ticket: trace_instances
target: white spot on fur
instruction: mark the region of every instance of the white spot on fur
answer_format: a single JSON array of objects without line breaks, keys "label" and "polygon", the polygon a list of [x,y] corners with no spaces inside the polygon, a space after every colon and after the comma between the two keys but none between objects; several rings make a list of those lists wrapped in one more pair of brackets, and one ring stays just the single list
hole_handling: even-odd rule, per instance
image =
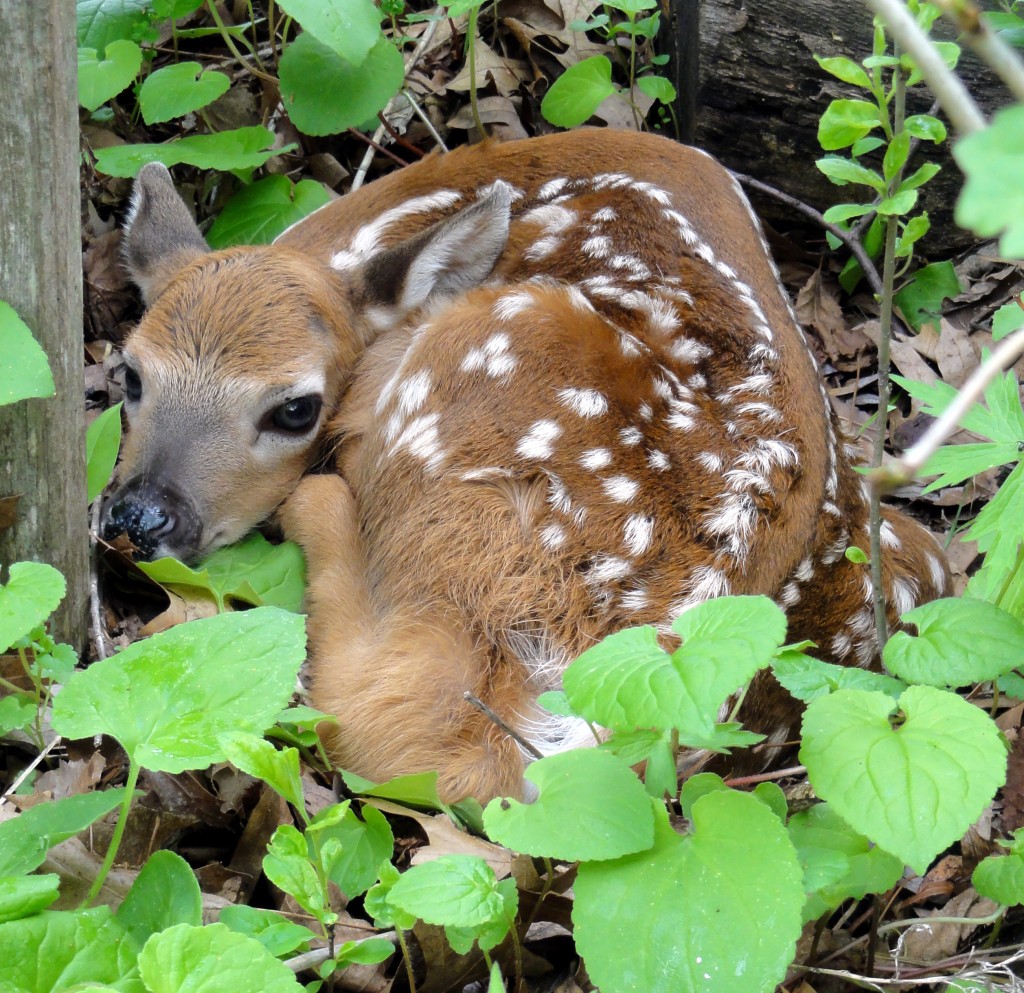
[{"label": "white spot on fur", "polygon": [[619,438],[622,444],[629,447],[639,444],[643,438],[642,432],[639,428],[631,426],[620,430],[619,434]]},{"label": "white spot on fur", "polygon": [[630,575],[633,570],[632,563],[620,557],[606,554],[594,555],[591,561],[591,567],[586,576],[587,583],[601,584],[618,580]]},{"label": "white spot on fur", "polygon": [[938,557],[929,553],[926,557],[932,586],[935,591],[940,592],[944,591],[946,583],[946,578],[945,571],[941,562]]},{"label": "white spot on fur", "polygon": [[525,310],[531,308],[535,302],[533,295],[529,290],[521,290],[516,292],[505,294],[496,301],[492,312],[496,318],[503,320],[509,320],[517,316]]},{"label": "white spot on fur", "polygon": [[518,220],[528,223],[536,223],[541,225],[545,234],[549,236],[564,232],[576,222],[577,216],[575,212],[562,206],[548,204],[534,208],[521,216]]},{"label": "white spot on fur", "polygon": [[730,587],[727,576],[721,571],[711,566],[701,566],[694,570],[691,576],[688,593],[674,601],[670,606],[670,616],[674,618],[690,607],[716,597],[729,595]]},{"label": "white spot on fur", "polygon": [[607,496],[615,502],[628,503],[634,498],[639,489],[639,484],[634,480],[622,475],[611,477],[602,481],[602,486]]},{"label": "white spot on fur", "polygon": [[409,422],[391,446],[390,452],[395,453],[404,448],[413,456],[425,462],[428,469],[434,472],[442,463],[446,455],[441,447],[437,425],[439,420],[439,414],[433,413],[425,416],[418,417]]},{"label": "white spot on fur", "polygon": [[623,609],[633,611],[637,611],[645,609],[649,604],[649,596],[645,588],[637,587],[622,594],[619,601],[619,606]]},{"label": "white spot on fur", "polygon": [[601,448],[596,448],[585,451],[581,456],[579,460],[580,465],[591,471],[595,471],[606,467],[612,463],[612,455],[609,449]]},{"label": "white spot on fur", "polygon": [[901,579],[894,579],[891,585],[891,598],[897,614],[901,616],[914,608],[917,604],[917,587],[915,583]]},{"label": "white spot on fur", "polygon": [[398,408],[405,416],[409,416],[420,408],[425,402],[429,395],[432,383],[429,371],[421,370],[403,382],[398,388]]},{"label": "white spot on fur", "polygon": [[550,199],[560,194],[568,182],[567,177],[558,177],[543,184],[538,191],[538,197],[541,199]]},{"label": "white spot on fur", "polygon": [[608,236],[602,235],[597,235],[586,239],[581,245],[582,250],[593,258],[598,259],[604,259],[609,255],[612,249],[612,241]]},{"label": "white spot on fur", "polygon": [[549,478],[549,488],[548,501],[552,508],[557,511],[564,514],[568,514],[572,512],[572,503],[562,479],[550,473]]},{"label": "white spot on fur", "polygon": [[723,459],[719,454],[711,452],[701,452],[696,457],[696,461],[702,465],[709,473],[717,473],[721,471],[723,467]]},{"label": "white spot on fur", "polygon": [[899,550],[901,547],[901,542],[893,527],[889,521],[883,520],[880,526],[880,543],[883,548],[887,548],[893,550]]},{"label": "white spot on fur", "polygon": [[594,212],[591,216],[594,221],[601,222],[610,222],[617,219],[618,215],[614,208],[610,207],[603,207]]},{"label": "white spot on fur", "polygon": [[807,582],[814,577],[814,573],[813,560],[808,556],[799,564],[794,574],[796,579],[800,582]]},{"label": "white spot on fur", "polygon": [[653,416],[653,411],[649,403],[643,401],[638,408],[638,415],[642,421],[650,421]]},{"label": "white spot on fur", "polygon": [[834,657],[839,660],[845,660],[852,650],[853,644],[851,634],[844,632],[840,632],[833,637],[831,643],[831,651]]},{"label": "white spot on fur", "polygon": [[555,550],[564,544],[566,536],[563,527],[557,524],[549,524],[542,528],[540,532],[540,539],[545,548],[551,550]]},{"label": "white spot on fur", "polygon": [[799,602],[801,594],[798,583],[792,582],[788,582],[782,589],[779,598],[779,602],[784,606],[792,606]]},{"label": "white spot on fur", "polygon": [[557,391],[559,402],[566,406],[582,417],[590,418],[602,415],[607,412],[608,406],[606,397],[599,391],[592,389],[566,388]]},{"label": "white spot on fur", "polygon": [[704,344],[687,338],[680,337],[673,341],[670,347],[670,352],[674,358],[681,362],[694,364],[711,356],[712,352],[711,348]]},{"label": "white spot on fur", "polygon": [[645,553],[650,547],[653,534],[654,518],[646,515],[634,514],[627,517],[624,527],[624,542],[632,555],[639,556]]},{"label": "white spot on fur", "polygon": [[522,437],[517,444],[516,449],[517,453],[525,458],[542,459],[549,458],[553,451],[553,441],[558,438],[562,431],[561,427],[555,422],[550,420],[539,420],[532,425],[527,434]]},{"label": "white spot on fur", "polygon": [[660,450],[654,449],[647,452],[647,461],[649,466],[653,469],[660,472],[665,471],[670,468],[670,461],[667,455]]}]

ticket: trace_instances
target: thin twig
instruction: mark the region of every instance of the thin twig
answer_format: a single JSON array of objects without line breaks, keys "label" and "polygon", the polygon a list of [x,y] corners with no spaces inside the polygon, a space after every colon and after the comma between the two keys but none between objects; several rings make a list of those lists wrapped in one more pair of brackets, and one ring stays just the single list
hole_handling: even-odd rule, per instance
[{"label": "thin twig", "polygon": [[858,238],[851,233],[827,221],[821,213],[814,208],[779,190],[752,177],[738,173],[733,173],[734,177],[744,186],[759,191],[800,212],[809,217],[842,242],[854,256],[861,267],[874,293],[880,297],[882,292],[882,281],[872,261]]},{"label": "thin twig", "polygon": [[8,801],[9,797],[15,794],[17,790],[21,785],[55,747],[63,741],[62,737],[58,735],[41,750],[31,762],[18,776],[7,790],[0,797],[0,807]]},{"label": "thin twig", "polygon": [[[377,139],[364,134],[355,128],[349,128],[348,133],[359,140],[365,143],[368,147],[367,155],[372,159],[374,152],[378,152],[386,156],[403,168],[410,164],[389,149],[381,145]],[[356,189],[355,183],[353,183],[352,190]],[[379,129],[383,134],[383,127]]]},{"label": "thin twig", "polygon": [[447,152],[448,148],[444,141],[431,120],[413,96],[407,85],[402,91],[402,95],[408,102],[414,111],[426,128],[442,151]]},{"label": "thin twig", "polygon": [[[317,966],[331,957],[329,945],[293,957],[283,962],[293,973],[297,974]],[[359,945],[367,941],[379,938],[387,940],[393,943],[397,943],[397,935],[395,931],[388,931],[357,940],[354,945]]]},{"label": "thin twig", "polygon": [[99,545],[97,539],[102,508],[103,495],[102,493],[94,500],[92,512],[90,536],[92,548],[90,559],[90,615],[98,661],[110,656],[111,652],[106,636],[105,626],[102,621],[101,605],[102,601],[99,574]]},{"label": "thin twig", "polygon": [[530,743],[524,739],[512,728],[492,709],[485,703],[469,691],[465,691],[463,695],[464,699],[483,714],[517,743],[522,748],[538,759],[544,758],[543,753]]},{"label": "thin twig", "polygon": [[927,462],[955,430],[963,414],[980,399],[991,382],[1002,370],[1014,364],[1024,353],[1024,329],[1004,340],[996,350],[969,378],[950,405],[919,440],[898,459],[886,466],[871,470],[867,475],[868,481],[882,492],[888,492],[912,481],[919,475]]},{"label": "thin twig", "polygon": [[946,114],[957,130],[964,135],[983,129],[986,123],[983,116],[959,78],[946,66],[941,55],[918,25],[901,0],[866,0],[867,4],[883,21],[902,49],[911,55]]},{"label": "thin twig", "polygon": [[740,777],[735,777],[725,780],[726,785],[733,787],[738,786],[754,785],[763,782],[768,782],[806,774],[806,767],[799,765],[760,774]]},{"label": "thin twig", "polygon": [[978,7],[969,0],[933,0],[947,18],[953,22],[962,33],[962,39],[1000,78],[1018,101],[1024,102],[1024,64],[1011,46],[1006,43],[984,20]]}]

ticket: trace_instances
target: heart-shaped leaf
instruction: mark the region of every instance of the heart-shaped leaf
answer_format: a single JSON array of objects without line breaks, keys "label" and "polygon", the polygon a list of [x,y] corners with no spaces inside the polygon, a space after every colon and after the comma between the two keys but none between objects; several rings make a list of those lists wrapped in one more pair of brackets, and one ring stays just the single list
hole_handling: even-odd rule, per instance
[{"label": "heart-shaped leaf", "polygon": [[226,74],[212,70],[203,71],[200,62],[186,61],[167,66],[150,74],[140,87],[138,97],[144,120],[151,125],[185,115],[206,106],[224,94],[230,88],[230,79]]},{"label": "heart-shaped leaf", "polygon": [[95,49],[78,48],[78,98],[81,105],[91,112],[96,110],[108,100],[120,93],[135,80],[141,67],[142,57],[141,49],[134,41],[119,39],[107,44],[104,58],[100,58]]},{"label": "heart-shaped leaf", "polygon": [[313,180],[306,179],[294,184],[285,176],[272,175],[240,189],[225,205],[207,234],[207,242],[214,249],[240,244],[263,244],[271,242],[292,225],[330,201],[330,195],[323,185]]},{"label": "heart-shaped leaf", "polygon": [[0,299],[0,406],[31,397],[48,397],[55,394],[55,386],[46,355],[29,328],[10,305]]},{"label": "heart-shaped leaf", "polygon": [[555,80],[542,100],[541,111],[546,120],[560,127],[577,127],[590,118],[605,99],[615,93],[617,88],[611,79],[611,63],[605,55],[595,55],[571,65]]},{"label": "heart-shaped leaf", "polygon": [[1017,829],[1009,846],[1009,853],[1003,856],[991,856],[983,860],[976,868],[972,876],[972,882],[978,893],[1004,906],[1010,906],[1024,903],[1024,829]]},{"label": "heart-shaped leaf", "polygon": [[528,804],[501,798],[490,801],[484,812],[484,825],[488,835],[504,846],[523,853],[566,860],[610,859],[649,848],[653,841],[653,824],[649,799],[642,783],[622,759],[607,752],[594,749],[578,749],[549,756],[532,763],[526,770],[525,778],[536,784],[540,795],[535,802]]},{"label": "heart-shaped leaf", "polygon": [[813,701],[805,711],[800,758],[818,795],[827,800],[848,824],[923,874],[932,859],[963,834],[981,813],[1005,779],[1006,750],[997,727],[985,713],[954,694],[925,686],[912,686],[898,700],[906,721],[897,729],[889,721],[896,708],[889,695],[846,689]]},{"label": "heart-shaped leaf", "polygon": [[493,869],[480,857],[466,855],[445,855],[437,859],[411,867],[391,886],[387,902],[408,914],[432,924],[446,924],[456,927],[472,927],[503,918],[504,903]]},{"label": "heart-shaped leaf", "polygon": [[44,563],[30,562],[18,562],[10,566],[10,578],[6,586],[0,586],[0,652],[4,652],[12,645],[42,624],[56,608],[64,597],[66,585],[64,578],[58,570]]},{"label": "heart-shaped leaf", "polygon": [[800,912],[804,900],[800,867],[784,827],[772,811],[754,797],[728,790],[703,796],[693,806],[694,834],[680,837],[672,828],[662,803],[654,803],[655,841],[652,849],[612,861],[581,863],[574,891],[575,940],[591,978],[600,989],[626,993],[686,993],[713,990],[717,993],[762,993],[783,979],[801,929]]}]

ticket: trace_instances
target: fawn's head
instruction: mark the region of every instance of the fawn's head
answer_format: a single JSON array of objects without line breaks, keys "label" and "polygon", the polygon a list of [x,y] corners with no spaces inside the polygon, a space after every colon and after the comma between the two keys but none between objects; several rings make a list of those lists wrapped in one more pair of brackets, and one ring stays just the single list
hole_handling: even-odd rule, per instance
[{"label": "fawn's head", "polygon": [[123,347],[125,408],[130,427],[119,472],[119,486],[107,504],[103,530],[109,538],[125,531],[146,558],[169,554],[189,561],[236,540],[275,511],[316,457],[322,429],[339,402],[359,355],[383,328],[397,325],[427,305],[477,284],[490,273],[507,240],[510,195],[502,183],[474,204],[391,249],[370,253],[367,262],[339,273],[326,262],[281,246],[241,247],[211,253],[162,165],[146,165],[136,181],[125,239],[125,258],[149,310]]}]

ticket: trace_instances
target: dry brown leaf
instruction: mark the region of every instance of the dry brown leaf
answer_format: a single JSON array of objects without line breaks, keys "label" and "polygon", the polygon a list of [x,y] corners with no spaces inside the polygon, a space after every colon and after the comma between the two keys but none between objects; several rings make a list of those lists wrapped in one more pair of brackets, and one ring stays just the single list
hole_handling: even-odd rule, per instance
[{"label": "dry brown leaf", "polygon": [[106,760],[101,752],[96,751],[86,760],[61,761],[55,769],[46,772],[39,776],[35,784],[35,792],[44,793],[55,799],[88,792],[98,783],[106,767]]},{"label": "dry brown leaf", "polygon": [[993,901],[980,897],[973,888],[969,888],[939,909],[923,916],[921,920],[907,929],[900,941],[897,949],[896,958],[911,963],[927,963],[940,961],[954,954],[962,941],[977,929],[977,925],[971,924],[928,923],[928,917],[943,917],[979,918],[989,916],[997,907]]},{"label": "dry brown leaf", "polygon": [[[891,345],[891,358],[893,363],[903,376],[927,384],[932,384],[937,381],[938,376],[934,369],[927,363],[911,340],[892,340]],[[916,412],[919,406],[918,401],[912,401],[912,409]]]},{"label": "dry brown leaf", "polygon": [[839,303],[836,289],[830,284],[823,281],[821,270],[814,270],[797,293],[795,308],[799,323],[807,327],[813,328],[819,337],[827,355],[832,362],[837,361],[841,352],[838,340],[846,331],[846,321]]},{"label": "dry brown leaf", "polygon": [[173,589],[164,588],[170,602],[167,609],[155,617],[141,629],[140,635],[144,637],[167,630],[176,625],[190,620],[215,616],[219,611],[215,598],[210,594],[198,588],[187,588],[181,587],[179,592]]},{"label": "dry brown leaf", "polygon": [[966,329],[961,328],[942,318],[940,322],[940,332],[935,357],[942,378],[950,385],[959,388],[979,365],[979,355],[975,344],[970,337]]},{"label": "dry brown leaf", "polygon": [[[505,141],[528,137],[523,127],[516,104],[506,96],[486,96],[478,101],[478,111],[481,121],[493,136]],[[448,127],[468,131],[475,127],[471,106],[465,104],[447,121]]]},{"label": "dry brown leaf", "polygon": [[468,59],[456,77],[449,81],[446,88],[458,92],[468,92],[473,89],[481,90],[488,87],[489,81],[493,83],[499,95],[510,96],[516,94],[529,76],[528,66],[522,61],[501,56],[482,40],[478,36],[475,43],[475,85],[470,75]]}]

